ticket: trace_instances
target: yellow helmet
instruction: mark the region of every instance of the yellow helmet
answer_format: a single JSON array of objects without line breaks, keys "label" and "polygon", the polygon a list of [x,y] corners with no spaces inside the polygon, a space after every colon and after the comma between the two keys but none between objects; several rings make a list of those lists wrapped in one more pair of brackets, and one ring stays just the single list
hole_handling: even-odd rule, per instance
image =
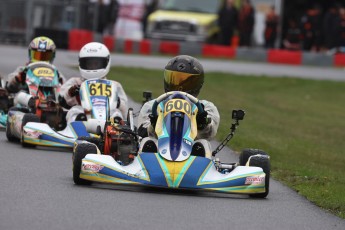
[{"label": "yellow helmet", "polygon": [[55,56],[56,46],[52,39],[42,36],[41,37],[37,37],[32,40],[29,46],[28,50],[29,58],[29,62],[45,61],[46,62],[53,63]]}]

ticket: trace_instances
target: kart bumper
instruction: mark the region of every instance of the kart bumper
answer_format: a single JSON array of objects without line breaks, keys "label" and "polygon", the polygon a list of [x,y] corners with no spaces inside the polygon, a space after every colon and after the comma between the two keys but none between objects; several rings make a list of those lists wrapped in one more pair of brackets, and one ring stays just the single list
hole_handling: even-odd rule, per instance
[{"label": "kart bumper", "polygon": [[189,189],[213,191],[218,192],[244,194],[252,194],[265,192],[265,174],[262,169],[258,167],[238,166],[234,170],[227,174],[220,173],[215,167],[213,161],[207,158],[191,156],[187,161],[175,162],[165,160],[158,153],[141,153],[134,160],[132,164],[125,166],[118,164],[111,156],[95,154],[88,154],[82,161],[80,178],[91,181],[105,183],[142,185],[158,187],[182,189]]}]

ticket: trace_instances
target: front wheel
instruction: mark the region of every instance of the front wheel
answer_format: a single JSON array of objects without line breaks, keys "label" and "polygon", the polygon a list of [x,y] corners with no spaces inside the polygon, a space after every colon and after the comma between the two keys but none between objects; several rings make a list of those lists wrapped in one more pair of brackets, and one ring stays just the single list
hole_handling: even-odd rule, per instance
[{"label": "front wheel", "polygon": [[239,165],[241,166],[245,166],[247,164],[248,160],[251,156],[259,155],[263,155],[267,156],[268,154],[265,152],[259,149],[246,148],[248,149],[244,149],[241,153],[239,157]]},{"label": "front wheel", "polygon": [[19,142],[19,139],[15,136],[13,135],[11,131],[11,127],[10,127],[11,125],[9,121],[7,119],[6,126],[6,136],[9,142]]},{"label": "front wheel", "polygon": [[28,113],[23,116],[22,125],[21,139],[21,143],[23,147],[35,147],[36,145],[29,143],[24,142],[24,140],[23,127],[29,122],[40,122],[40,118],[36,115],[34,114]]},{"label": "front wheel", "polygon": [[265,155],[257,155],[250,157],[249,162],[249,166],[259,167],[262,168],[264,173],[266,174],[265,179],[265,192],[263,193],[254,194],[250,194],[250,197],[259,198],[264,198],[268,195],[269,191],[270,170],[270,160],[268,155],[267,154]]},{"label": "front wheel", "polygon": [[92,143],[84,142],[77,144],[73,151],[73,157],[72,155],[73,165],[73,179],[75,184],[80,185],[91,185],[92,183],[93,182],[80,178],[81,169],[82,165],[82,159],[88,154],[97,154],[98,150],[96,145]]}]

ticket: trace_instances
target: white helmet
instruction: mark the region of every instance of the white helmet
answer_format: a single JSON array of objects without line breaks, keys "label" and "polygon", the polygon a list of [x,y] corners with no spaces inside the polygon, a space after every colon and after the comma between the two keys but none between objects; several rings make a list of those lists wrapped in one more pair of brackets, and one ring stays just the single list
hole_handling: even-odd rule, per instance
[{"label": "white helmet", "polygon": [[79,68],[81,76],[85,79],[100,79],[105,77],[108,73],[110,69],[111,60],[110,59],[110,53],[107,47],[101,43],[96,42],[92,42],[83,46],[80,51],[79,56]]}]

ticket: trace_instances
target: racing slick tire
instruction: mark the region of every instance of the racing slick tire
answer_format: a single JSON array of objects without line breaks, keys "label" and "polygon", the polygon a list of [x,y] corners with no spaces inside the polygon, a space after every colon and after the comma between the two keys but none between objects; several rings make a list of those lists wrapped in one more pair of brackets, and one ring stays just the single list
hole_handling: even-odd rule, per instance
[{"label": "racing slick tire", "polygon": [[100,150],[100,145],[102,141],[102,139],[101,138],[93,137],[81,136],[77,138],[77,140],[81,140],[89,142],[95,144]]},{"label": "racing slick tire", "polygon": [[19,142],[19,139],[15,136],[13,135],[10,128],[10,124],[8,120],[6,123],[6,136],[9,142]]},{"label": "racing slick tire", "polygon": [[268,195],[269,191],[270,170],[270,160],[268,155],[267,154],[265,155],[261,154],[263,155],[257,155],[250,157],[249,162],[249,166],[259,167],[263,169],[263,172],[266,174],[265,179],[265,192],[263,193],[252,194],[248,195],[251,197],[258,198],[264,198]]},{"label": "racing slick tire", "polygon": [[259,149],[246,148],[248,149],[243,149],[239,157],[239,165],[241,166],[245,166],[248,160],[251,156],[258,155],[263,155],[267,156],[268,154],[265,152]]},{"label": "racing slick tire", "polygon": [[93,182],[80,178],[81,169],[82,165],[82,159],[88,154],[97,154],[98,150],[96,145],[92,143],[84,142],[83,142],[76,145],[73,151],[72,159],[73,161],[73,179],[75,184],[80,185],[91,185],[92,183]]},{"label": "racing slick tire", "polygon": [[[8,120],[6,123],[6,136],[9,142],[19,142],[20,140],[20,139],[13,135],[11,131],[10,126],[11,125]],[[26,108],[15,107],[11,107],[9,110],[9,112],[19,112],[26,113],[30,111]]]},{"label": "racing slick tire", "polygon": [[28,143],[26,143],[24,142],[23,127],[29,122],[40,122],[40,118],[36,115],[31,113],[28,113],[23,116],[22,125],[22,126],[21,143],[23,147],[28,147],[26,148],[32,147],[36,147],[36,145]]}]

